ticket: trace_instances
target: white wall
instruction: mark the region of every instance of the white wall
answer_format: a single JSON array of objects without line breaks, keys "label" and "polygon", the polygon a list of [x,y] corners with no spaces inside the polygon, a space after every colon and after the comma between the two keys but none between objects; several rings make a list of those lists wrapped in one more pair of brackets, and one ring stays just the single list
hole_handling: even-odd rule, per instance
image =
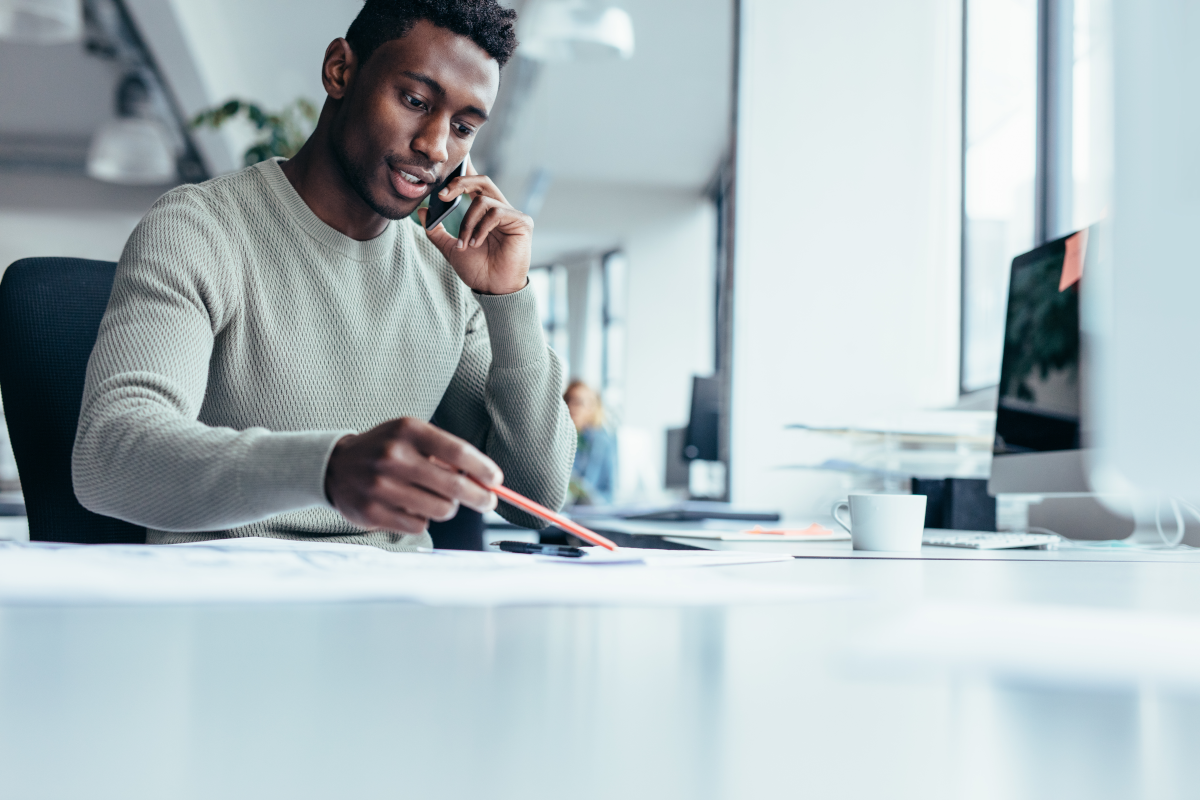
[{"label": "white wall", "polygon": [[140,215],[127,213],[18,211],[0,208],[0,272],[19,259],[30,257],[53,256],[86,258],[113,261],[117,260],[129,235],[140,219]]},{"label": "white wall", "polygon": [[64,256],[111,260],[118,258],[126,240],[141,217],[163,191],[163,187],[131,187],[100,183],[82,175],[3,172],[0,176],[0,272],[19,258],[42,256]]},{"label": "white wall", "polygon": [[[320,106],[326,98],[321,82],[321,67],[326,46],[335,38],[343,35],[362,5],[362,0],[329,0],[319,3],[306,3],[302,9],[272,0],[128,0],[129,8],[185,115],[189,116],[234,97],[261,103],[268,110],[275,111],[303,96]],[[251,126],[231,125],[216,133],[206,130],[197,131],[194,138],[211,171],[218,173],[241,168],[243,151],[257,137]]]},{"label": "white wall", "polygon": [[712,374],[714,357],[714,267],[716,240],[716,214],[712,203],[701,197],[629,236],[624,247],[629,259],[626,329],[627,339],[624,418],[627,424],[659,430],[686,424],[690,411],[691,376]]},{"label": "white wall", "polygon": [[732,499],[739,504],[774,507],[799,516],[821,514],[846,483],[838,475],[777,469],[781,465],[822,461],[821,443],[809,435],[783,432],[789,422],[851,422],[870,413],[949,405],[957,399],[959,326],[959,138],[961,7],[959,0],[869,0],[834,4],[825,0],[743,0],[738,139],[732,433]]}]

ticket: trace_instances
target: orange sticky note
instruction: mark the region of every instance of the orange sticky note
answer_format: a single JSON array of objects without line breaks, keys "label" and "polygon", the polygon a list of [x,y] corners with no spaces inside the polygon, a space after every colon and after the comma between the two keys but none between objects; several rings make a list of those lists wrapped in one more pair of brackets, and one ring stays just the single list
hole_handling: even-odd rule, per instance
[{"label": "orange sticky note", "polygon": [[833,532],[815,523],[802,530],[766,530],[757,525],[752,529],[744,532],[749,534],[783,536],[795,537],[806,536],[824,536],[831,535]]},{"label": "orange sticky note", "polygon": [[1085,229],[1066,239],[1065,245],[1066,249],[1060,281],[1059,290],[1061,292],[1078,282],[1082,277],[1089,231]]}]

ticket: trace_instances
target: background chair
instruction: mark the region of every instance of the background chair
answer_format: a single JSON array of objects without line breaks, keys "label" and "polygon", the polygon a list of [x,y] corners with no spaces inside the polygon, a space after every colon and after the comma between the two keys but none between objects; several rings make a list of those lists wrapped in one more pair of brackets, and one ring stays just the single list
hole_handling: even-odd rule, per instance
[{"label": "background chair", "polygon": [[[81,506],[74,495],[70,465],[87,364],[109,297],[116,266],[114,262],[66,258],[21,259],[9,267],[0,283],[0,385],[10,437],[22,484],[31,540],[85,543],[145,543],[145,528],[92,512]],[[436,547],[447,549],[483,549],[483,516],[464,507],[454,519],[429,526]]]}]

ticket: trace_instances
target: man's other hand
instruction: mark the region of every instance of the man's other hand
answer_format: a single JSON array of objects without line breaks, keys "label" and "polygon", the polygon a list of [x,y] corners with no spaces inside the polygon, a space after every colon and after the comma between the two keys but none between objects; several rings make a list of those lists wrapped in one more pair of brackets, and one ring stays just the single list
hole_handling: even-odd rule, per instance
[{"label": "man's other hand", "polygon": [[[455,179],[440,193],[439,200],[450,201],[460,195],[466,195],[473,201],[461,224],[458,240],[451,236],[441,224],[426,233],[467,285],[476,292],[500,295],[518,291],[526,285],[531,258],[533,221],[531,217],[512,207],[489,177],[476,174],[473,165],[468,163],[468,174]],[[428,209],[421,209],[418,214],[423,226]]]},{"label": "man's other hand", "polygon": [[343,437],[334,448],[328,463],[325,481],[326,494],[337,510],[351,523],[370,529],[415,533],[424,531],[429,521],[445,521],[455,516],[461,504],[480,512],[494,510],[497,502],[496,496],[466,477],[471,476],[489,486],[502,484],[503,474],[494,462],[469,443],[419,419],[403,418],[386,422],[362,434]]}]

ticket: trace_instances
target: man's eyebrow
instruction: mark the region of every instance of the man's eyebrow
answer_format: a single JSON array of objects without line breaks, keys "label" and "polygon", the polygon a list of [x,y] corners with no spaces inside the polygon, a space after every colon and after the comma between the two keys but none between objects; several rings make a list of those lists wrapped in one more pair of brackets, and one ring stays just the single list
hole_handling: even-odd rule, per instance
[{"label": "man's eyebrow", "polygon": [[[411,71],[404,71],[403,74],[410,78],[426,85],[435,93],[441,97],[445,96],[446,92],[443,86],[437,81],[431,77],[422,73]],[[476,106],[467,106],[464,111],[480,118],[485,122],[489,119],[487,112]]]},{"label": "man's eyebrow", "polygon": [[403,74],[430,87],[437,95],[444,96],[446,93],[444,87],[434,79],[427,75],[412,71],[405,71]]}]

